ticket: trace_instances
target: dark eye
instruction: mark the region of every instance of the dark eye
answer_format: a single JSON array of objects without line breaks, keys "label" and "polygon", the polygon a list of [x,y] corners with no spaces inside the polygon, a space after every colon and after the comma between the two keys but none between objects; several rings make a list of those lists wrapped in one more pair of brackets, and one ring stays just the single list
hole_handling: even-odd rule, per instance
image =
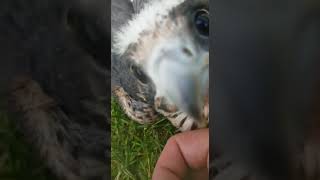
[{"label": "dark eye", "polygon": [[195,27],[198,32],[201,36],[208,37],[209,35],[209,14],[207,10],[199,10],[195,13],[195,17],[194,21]]}]

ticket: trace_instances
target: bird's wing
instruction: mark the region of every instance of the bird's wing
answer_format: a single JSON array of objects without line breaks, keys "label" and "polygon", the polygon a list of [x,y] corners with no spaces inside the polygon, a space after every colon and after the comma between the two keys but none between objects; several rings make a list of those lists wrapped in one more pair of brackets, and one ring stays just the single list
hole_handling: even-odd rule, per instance
[{"label": "bird's wing", "polygon": [[139,12],[144,6],[144,5],[153,0],[112,0],[111,5],[111,9],[112,9],[111,13],[112,33],[116,32],[119,28],[121,26],[125,23],[131,18],[133,14],[139,13]]},{"label": "bird's wing", "polygon": [[[133,62],[128,60],[125,56],[120,58],[118,55],[112,53],[111,60],[112,61],[111,66],[111,83],[112,89],[121,86],[132,98],[137,99],[141,98],[141,94],[148,101],[146,102],[152,103],[154,95],[154,89],[150,81],[142,85],[138,82],[141,81],[141,75],[140,77],[132,70],[139,67],[134,66]],[[112,0],[112,10],[111,14],[112,32],[112,42],[114,41],[113,37],[115,33],[119,30],[119,28],[130,20],[133,14],[136,13],[135,9],[141,6],[143,1],[148,1],[146,0],[133,0],[135,1],[127,0]]]}]

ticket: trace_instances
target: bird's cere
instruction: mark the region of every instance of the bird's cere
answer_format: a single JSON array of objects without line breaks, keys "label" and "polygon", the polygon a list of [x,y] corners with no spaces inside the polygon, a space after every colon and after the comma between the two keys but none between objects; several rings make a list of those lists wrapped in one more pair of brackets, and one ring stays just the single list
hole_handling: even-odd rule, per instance
[{"label": "bird's cere", "polygon": [[158,44],[154,49],[146,64],[145,69],[148,75],[153,81],[156,87],[158,97],[166,97],[168,102],[174,104],[179,107],[180,110],[198,116],[204,105],[203,97],[206,97],[209,81],[209,53],[206,51],[196,46],[191,39],[191,34],[183,36],[181,35]]},{"label": "bird's cere", "polygon": [[[124,24],[114,33],[113,42],[112,53],[117,54],[116,59],[121,61],[111,64],[127,63],[131,67],[133,62],[136,68],[140,70],[145,75],[147,80],[137,82],[137,90],[127,85],[135,82],[121,82],[123,89],[128,89],[133,92],[118,96],[127,114],[138,122],[151,122],[150,114],[139,104],[143,104],[139,98],[134,98],[133,93],[147,95],[151,95],[144,92],[144,88],[151,88],[153,91],[147,105],[154,111],[163,115],[172,122],[172,124],[182,131],[186,131],[192,129],[206,127],[208,122],[209,105],[208,101],[209,91],[209,13],[207,0],[151,0],[143,2],[147,4],[139,4],[139,10]],[[140,80],[140,76],[133,72],[132,77]],[[123,76],[130,76],[130,73]]]},{"label": "bird's cere", "polygon": [[154,0],[146,4],[139,14],[133,15],[132,19],[118,31],[115,35],[115,42],[112,49],[113,53],[120,55],[124,54],[128,48],[130,44],[133,44],[138,42],[143,32],[147,32],[156,29],[157,24],[163,20],[163,18],[167,17],[172,9],[183,3],[186,0]]}]

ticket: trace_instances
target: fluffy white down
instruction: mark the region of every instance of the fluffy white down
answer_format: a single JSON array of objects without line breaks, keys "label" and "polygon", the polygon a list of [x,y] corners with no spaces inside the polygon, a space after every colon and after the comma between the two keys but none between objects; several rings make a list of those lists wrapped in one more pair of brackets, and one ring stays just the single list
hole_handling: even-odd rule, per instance
[{"label": "fluffy white down", "polygon": [[112,49],[113,53],[120,55],[124,53],[130,44],[137,43],[142,33],[142,32],[155,30],[157,22],[161,22],[162,18],[170,13],[171,10],[185,1],[186,0],[153,0],[146,4],[140,13],[133,15],[132,19],[127,22],[114,36],[115,42]]}]

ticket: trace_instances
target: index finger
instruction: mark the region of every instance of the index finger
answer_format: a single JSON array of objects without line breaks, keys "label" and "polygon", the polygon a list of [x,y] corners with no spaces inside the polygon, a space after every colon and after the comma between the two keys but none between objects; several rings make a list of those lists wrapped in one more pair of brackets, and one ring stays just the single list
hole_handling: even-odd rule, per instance
[{"label": "index finger", "polygon": [[196,130],[178,134],[170,138],[164,148],[156,165],[153,175],[153,180],[168,180],[166,179],[175,180],[179,180],[183,179],[190,169],[195,171],[205,169],[207,168],[207,164],[209,148],[209,135],[208,129],[199,129],[201,130]]}]

